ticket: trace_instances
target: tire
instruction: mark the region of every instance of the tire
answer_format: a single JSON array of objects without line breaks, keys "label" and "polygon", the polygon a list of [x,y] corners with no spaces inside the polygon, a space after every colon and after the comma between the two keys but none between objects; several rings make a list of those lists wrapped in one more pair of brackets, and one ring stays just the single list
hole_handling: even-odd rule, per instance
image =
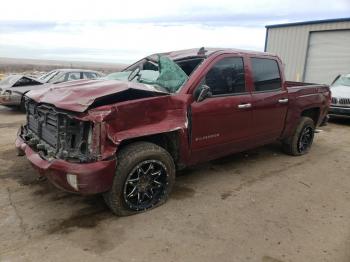
[{"label": "tire", "polygon": [[[137,142],[128,145],[117,154],[117,164],[114,178],[112,186],[110,190],[103,194],[106,203],[114,214],[121,216],[126,216],[144,212],[159,206],[166,202],[173,187],[175,180],[175,166],[172,157],[166,150],[159,146],[148,142]],[[139,202],[141,198],[143,202]]]},{"label": "tire", "polygon": [[309,152],[313,142],[315,128],[315,124],[313,120],[311,118],[307,117],[301,117],[301,118],[295,131],[293,135],[285,141],[282,144],[284,152],[290,155],[297,156],[303,155]]},{"label": "tire", "polygon": [[23,95],[19,106],[20,113],[21,112],[26,113],[25,104],[24,96]]}]

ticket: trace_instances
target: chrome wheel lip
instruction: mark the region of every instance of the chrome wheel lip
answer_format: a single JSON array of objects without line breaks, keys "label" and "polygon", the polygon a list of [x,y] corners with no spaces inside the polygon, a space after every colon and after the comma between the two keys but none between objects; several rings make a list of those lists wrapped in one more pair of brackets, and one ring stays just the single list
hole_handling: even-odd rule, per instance
[{"label": "chrome wheel lip", "polygon": [[[151,159],[149,160],[145,160],[138,163],[129,173],[124,183],[123,194],[123,198],[125,203],[129,209],[136,211],[143,211],[151,208],[159,203],[164,195],[166,195],[168,187],[169,181],[169,176],[167,168],[164,163],[158,160]],[[145,170],[141,169],[146,165],[150,165],[151,164],[160,166],[160,175],[152,180],[155,181],[161,175],[162,181],[156,181],[160,183],[160,191],[153,193],[151,199],[148,195],[149,200],[147,204],[138,202],[137,200],[137,204],[130,201],[130,197],[131,192],[127,192],[129,183],[132,177],[134,176],[138,169]],[[150,193],[145,190],[142,201],[143,201],[146,194],[151,195]],[[143,174],[149,176],[149,174],[145,174],[150,170],[146,170]],[[136,186],[134,186],[134,189],[137,190]],[[138,180],[141,178],[139,176]],[[146,188],[148,186],[143,186]],[[136,196],[139,197],[139,195]]]},{"label": "chrome wheel lip", "polygon": [[314,135],[314,131],[312,127],[310,126],[305,126],[302,131],[300,137],[299,135],[298,144],[298,149],[299,153],[303,153],[307,151],[311,146],[313,139]]}]

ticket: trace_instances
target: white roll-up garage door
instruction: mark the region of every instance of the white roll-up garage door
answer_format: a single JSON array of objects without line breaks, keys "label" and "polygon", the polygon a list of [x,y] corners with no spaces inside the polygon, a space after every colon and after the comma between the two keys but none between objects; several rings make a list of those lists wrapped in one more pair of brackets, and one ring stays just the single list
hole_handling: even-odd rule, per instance
[{"label": "white roll-up garage door", "polygon": [[350,73],[350,30],[337,30],[335,31],[327,31],[311,32],[310,34],[304,81],[311,83],[321,83],[330,84],[338,74]]}]

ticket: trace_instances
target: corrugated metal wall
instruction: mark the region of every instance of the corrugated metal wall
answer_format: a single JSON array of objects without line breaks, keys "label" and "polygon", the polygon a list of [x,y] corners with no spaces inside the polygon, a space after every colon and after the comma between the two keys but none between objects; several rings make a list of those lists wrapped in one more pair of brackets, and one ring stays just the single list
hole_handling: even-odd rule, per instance
[{"label": "corrugated metal wall", "polygon": [[285,64],[285,72],[287,80],[300,81],[304,81],[304,68],[306,60],[309,37],[310,32],[315,31],[335,30],[344,29],[350,29],[350,21],[344,21],[342,22],[335,22],[315,24],[296,25],[280,27],[267,28],[266,51],[272,53],[279,55]]},{"label": "corrugated metal wall", "polygon": [[311,83],[320,83],[331,84],[334,79],[340,74],[346,74],[350,73],[350,29],[346,29],[344,30],[333,30],[312,32],[310,33],[306,66],[304,74],[304,81]]}]

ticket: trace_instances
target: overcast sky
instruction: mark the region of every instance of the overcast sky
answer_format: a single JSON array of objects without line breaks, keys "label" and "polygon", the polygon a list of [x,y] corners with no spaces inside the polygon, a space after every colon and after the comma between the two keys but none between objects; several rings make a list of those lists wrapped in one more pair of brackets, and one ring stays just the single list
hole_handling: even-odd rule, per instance
[{"label": "overcast sky", "polygon": [[108,0],[91,1],[83,0],[62,0],[58,1],[42,0],[7,0],[1,2],[0,29],[0,57],[7,57],[91,61],[114,62],[128,63],[151,53],[204,46],[211,47],[227,47],[257,50],[263,50],[265,37],[265,25],[270,24],[349,17],[350,11],[350,0],[345,0],[305,0],[301,1],[293,0],[206,0],[194,1],[186,0],[158,1],[154,0],[140,1],[130,0],[126,1]]}]

